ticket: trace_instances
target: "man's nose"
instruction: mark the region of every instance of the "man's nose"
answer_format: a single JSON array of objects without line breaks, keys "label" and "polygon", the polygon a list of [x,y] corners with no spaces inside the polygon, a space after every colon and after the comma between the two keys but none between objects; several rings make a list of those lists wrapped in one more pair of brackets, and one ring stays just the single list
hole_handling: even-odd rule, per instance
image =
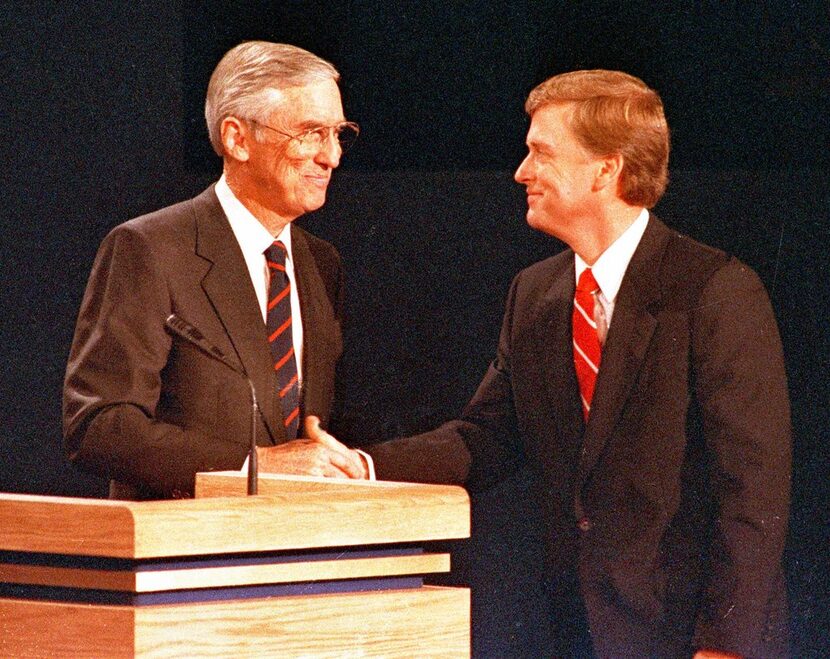
[{"label": "man's nose", "polygon": [[331,168],[336,168],[339,164],[342,151],[338,138],[334,132],[330,131],[327,137],[321,144],[320,149],[315,160],[320,164],[326,165]]},{"label": "man's nose", "polygon": [[530,176],[530,172],[529,155],[522,160],[514,174],[514,179],[519,183],[525,183],[529,180]]}]

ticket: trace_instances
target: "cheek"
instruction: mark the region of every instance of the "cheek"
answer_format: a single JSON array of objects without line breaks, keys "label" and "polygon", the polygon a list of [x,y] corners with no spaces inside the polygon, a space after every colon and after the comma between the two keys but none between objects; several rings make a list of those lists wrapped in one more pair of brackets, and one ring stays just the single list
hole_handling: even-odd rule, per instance
[{"label": "cheek", "polygon": [[282,162],[274,173],[275,182],[278,187],[290,194],[297,194],[302,185],[302,180],[300,176],[299,170],[295,164],[291,162]]},{"label": "cheek", "polygon": [[563,182],[560,176],[555,172],[548,171],[541,181],[541,185],[545,193],[545,197],[551,199],[556,199],[562,196],[563,190]]},{"label": "cheek", "polygon": [[268,175],[271,180],[272,185],[281,187],[287,177],[287,168],[285,163],[281,162],[277,162],[268,167]]},{"label": "cheek", "polygon": [[584,182],[575,176],[562,173],[553,179],[552,187],[563,201],[572,200],[579,197],[584,187]]}]

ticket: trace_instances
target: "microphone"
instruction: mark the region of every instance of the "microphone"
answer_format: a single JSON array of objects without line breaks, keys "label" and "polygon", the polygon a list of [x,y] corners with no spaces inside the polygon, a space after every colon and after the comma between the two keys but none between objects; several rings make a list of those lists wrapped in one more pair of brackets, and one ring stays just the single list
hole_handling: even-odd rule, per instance
[{"label": "microphone", "polygon": [[182,339],[193,345],[215,360],[220,362],[245,379],[249,387],[252,406],[247,479],[247,489],[248,495],[257,495],[257,482],[258,470],[256,446],[256,434],[258,410],[257,398],[253,382],[244,371],[239,369],[229,362],[221,349],[214,345],[194,326],[175,314],[170,314],[165,321],[166,328]]}]

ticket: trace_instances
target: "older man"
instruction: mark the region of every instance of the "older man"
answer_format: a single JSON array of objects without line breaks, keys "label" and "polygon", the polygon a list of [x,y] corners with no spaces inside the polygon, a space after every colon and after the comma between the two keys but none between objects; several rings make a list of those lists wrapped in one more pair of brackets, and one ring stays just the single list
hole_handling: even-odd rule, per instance
[{"label": "older man", "polygon": [[787,654],[786,606],[781,561],[788,516],[790,469],[790,419],[781,345],[768,296],[756,275],[738,260],[674,232],[648,211],[660,198],[667,183],[668,130],[659,96],[636,77],[613,71],[580,71],[553,77],[532,91],[525,107],[532,118],[527,137],[528,154],[514,176],[527,190],[528,224],[564,241],[570,249],[521,271],[512,284],[495,359],[460,419],[419,437],[397,439],[371,448],[379,478],[459,482],[482,486],[496,481],[527,460],[538,464],[542,475],[539,507],[548,536],[550,621],[557,643],[550,656],[648,657],[723,656],[777,657]]},{"label": "older man", "polygon": [[[357,136],[358,127],[345,119],[337,82],[340,74],[329,63],[298,47],[262,42],[245,42],[228,52],[215,69],[208,87],[205,113],[212,145],[224,162],[222,179],[197,197],[117,226],[100,246],[81,308],[67,368],[64,395],[65,445],[71,460],[83,469],[110,478],[112,496],[135,498],[191,496],[196,471],[239,469],[245,461],[251,430],[250,380],[258,396],[257,439],[260,470],[335,476],[363,477],[365,464],[356,453],[319,434],[305,420],[328,422],[333,396],[335,366],[342,348],[339,320],[342,293],[339,255],[331,245],[292,225],[295,219],[324,205],[329,180],[346,146]],[[189,326],[208,351],[170,331],[166,321],[173,314]]]}]

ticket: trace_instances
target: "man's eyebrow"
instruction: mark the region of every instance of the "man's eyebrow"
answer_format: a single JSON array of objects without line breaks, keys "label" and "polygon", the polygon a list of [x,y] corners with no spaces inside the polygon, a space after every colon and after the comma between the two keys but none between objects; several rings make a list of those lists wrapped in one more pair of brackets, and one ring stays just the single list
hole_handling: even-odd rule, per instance
[{"label": "man's eyebrow", "polygon": [[296,128],[301,131],[310,130],[326,127],[332,125],[336,126],[346,120],[341,120],[333,124],[329,124],[316,120],[305,120],[297,125]]},{"label": "man's eyebrow", "polygon": [[527,140],[526,144],[528,148],[532,148],[538,151],[548,152],[552,152],[556,149],[554,146],[546,142],[537,140]]}]

